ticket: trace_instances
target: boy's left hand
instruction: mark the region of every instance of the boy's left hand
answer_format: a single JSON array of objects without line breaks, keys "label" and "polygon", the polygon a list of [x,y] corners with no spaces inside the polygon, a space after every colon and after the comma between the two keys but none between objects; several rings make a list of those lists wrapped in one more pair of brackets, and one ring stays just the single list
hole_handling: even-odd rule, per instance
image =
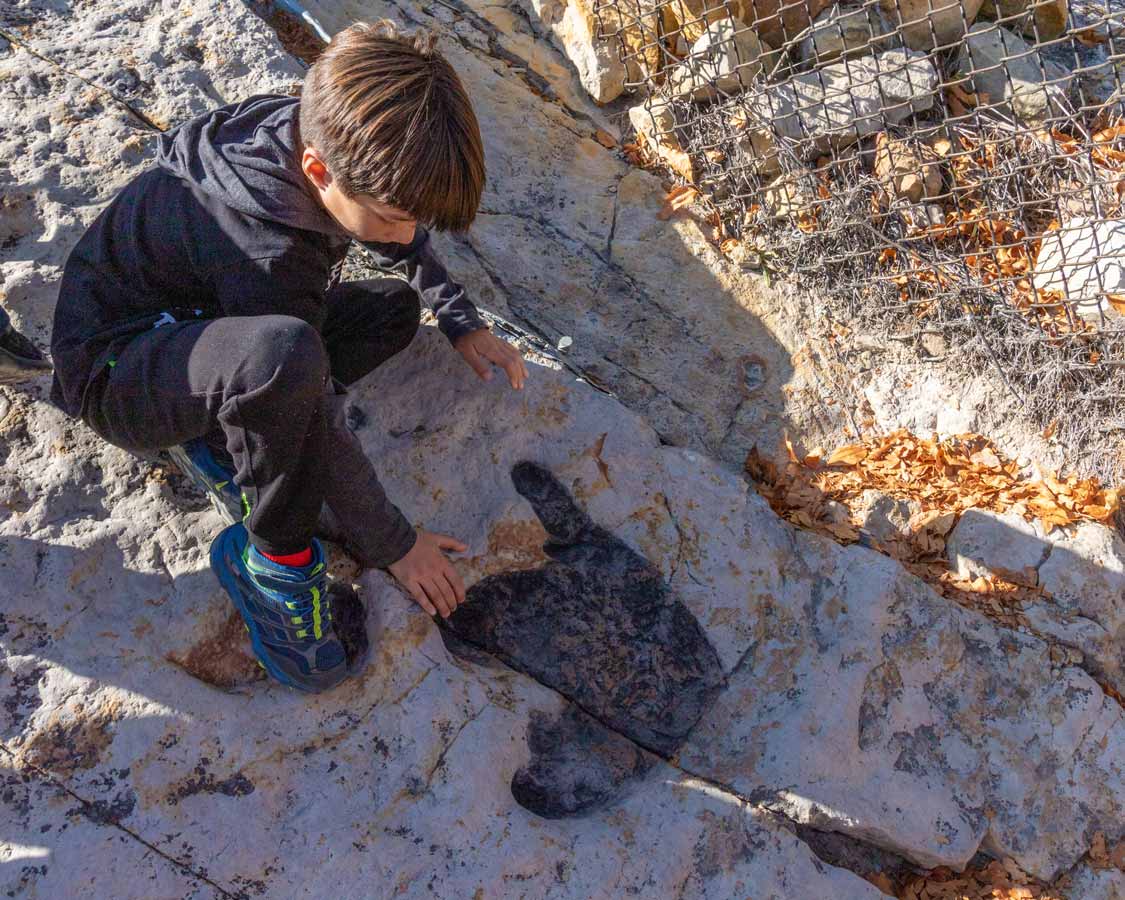
[{"label": "boy's left hand", "polygon": [[521,390],[528,375],[525,364],[518,350],[510,344],[498,338],[487,329],[480,329],[461,336],[453,344],[454,348],[461,353],[471,367],[482,380],[490,381],[492,377],[490,363],[498,366],[505,371],[512,387],[517,390]]}]

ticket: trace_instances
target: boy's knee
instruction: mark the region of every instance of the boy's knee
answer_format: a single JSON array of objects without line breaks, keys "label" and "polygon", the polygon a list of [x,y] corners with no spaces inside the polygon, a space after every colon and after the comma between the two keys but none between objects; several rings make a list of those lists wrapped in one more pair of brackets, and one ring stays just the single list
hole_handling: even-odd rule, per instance
[{"label": "boy's knee", "polygon": [[286,316],[264,316],[255,328],[251,341],[251,356],[260,371],[262,382],[271,382],[288,392],[300,392],[304,390],[321,391],[328,376],[329,368],[328,356],[321,336],[313,326],[298,318]]}]

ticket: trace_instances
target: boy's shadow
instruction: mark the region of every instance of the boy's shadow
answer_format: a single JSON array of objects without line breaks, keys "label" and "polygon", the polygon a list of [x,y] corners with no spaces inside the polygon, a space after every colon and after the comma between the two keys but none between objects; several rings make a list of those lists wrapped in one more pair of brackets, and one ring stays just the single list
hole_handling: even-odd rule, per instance
[{"label": "boy's shadow", "polygon": [[553,721],[541,714],[532,715],[528,737],[532,761],[513,776],[512,791],[519,804],[546,818],[575,814],[607,802],[629,780],[644,773],[654,762],[650,753],[671,757],[726,683],[718,655],[695,617],[670,589],[655,566],[587,517],[549,470],[523,461],[510,472],[517,491],[530,503],[551,539],[542,548],[552,561],[536,569],[507,572],[485,578],[468,590],[468,602],[453,613],[443,634],[451,653],[472,659],[481,649],[559,692],[569,701],[563,714]]}]

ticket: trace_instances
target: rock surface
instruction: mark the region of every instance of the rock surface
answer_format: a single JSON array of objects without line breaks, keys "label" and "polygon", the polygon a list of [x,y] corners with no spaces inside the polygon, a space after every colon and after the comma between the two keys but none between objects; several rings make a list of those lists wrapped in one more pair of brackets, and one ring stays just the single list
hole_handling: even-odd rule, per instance
[{"label": "rock surface", "polygon": [[997,514],[986,510],[970,509],[964,513],[951,533],[947,542],[947,553],[950,565],[960,576],[971,579],[983,575],[994,574],[1012,583],[1033,587],[1039,585],[1039,568],[1046,560],[1050,552],[1050,544],[1041,528],[1016,513]]},{"label": "rock surface", "polygon": [[981,16],[997,20],[1003,20],[1006,28],[1020,30],[1027,37],[1037,42],[1041,42],[1055,39],[1066,31],[1068,14],[1068,0],[997,0],[984,0],[980,9]]},{"label": "rock surface", "polygon": [[760,172],[772,172],[780,169],[778,137],[795,144],[795,151],[807,159],[833,149],[847,148],[861,138],[883,130],[888,123],[899,123],[914,113],[931,109],[938,86],[938,75],[932,63],[924,54],[892,49],[878,55],[827,65],[817,70],[747,94],[744,101],[751,114],[746,142],[751,148]]},{"label": "rock surface", "polygon": [[1064,113],[1066,87],[1071,78],[1065,69],[1047,60],[1021,38],[1005,28],[981,22],[971,28],[958,53],[956,77],[969,79],[974,92],[985,95],[980,104],[1006,115],[1014,114],[1023,122],[1032,123]]},{"label": "rock surface", "polygon": [[574,66],[582,86],[596,103],[608,103],[623,94],[627,80],[637,81],[639,74],[638,65],[634,62],[631,67],[623,60],[619,43],[614,37],[601,37],[598,16],[595,5],[587,0],[570,0],[564,3],[557,0],[527,0],[525,6],[559,42],[568,58]]},{"label": "rock surface", "polygon": [[1028,522],[1018,513],[997,514],[982,510],[970,510],[963,514],[946,542],[950,565],[965,578],[991,574],[1016,584],[1042,588],[1046,599],[1023,607],[1022,613],[1032,628],[1042,636],[1078,651],[1085,668],[1120,692],[1125,686],[1125,542],[1108,527],[1086,521],[1067,531],[1057,529],[1047,536],[1038,524]]},{"label": "rock surface", "polygon": [[1083,218],[1071,219],[1063,228],[1045,233],[1037,258],[1033,282],[1036,290],[1060,292],[1079,316],[1096,324],[1120,319],[1122,313],[1106,295],[1125,293],[1125,225],[1117,220],[1099,221]]},{"label": "rock surface", "polygon": [[[0,752],[13,780],[3,790],[12,825],[3,837],[3,888],[52,896],[276,896],[299,886],[310,895],[529,896],[880,897],[867,881],[819,861],[785,823],[784,815],[895,847],[917,861],[964,862],[982,841],[1040,875],[1071,866],[1098,830],[1119,839],[1125,733],[1121,711],[1082,670],[1063,666],[1053,682],[1043,678],[1046,643],[1011,633],[943,601],[881,556],[792,531],[731,471],[693,449],[664,445],[669,434],[736,459],[741,448],[779,428],[785,354],[751,315],[755,294],[694,257],[699,226],[656,221],[662,190],[650,175],[625,171],[560,105],[524,103],[531,91],[463,34],[449,48],[484,110],[490,172],[501,173],[470,241],[442,245],[483,304],[515,319],[534,314],[547,336],[574,335],[574,355],[659,427],[568,373],[536,364],[525,393],[478,383],[433,329],[355,392],[356,429],[410,519],[461,536],[471,548],[458,564],[486,612],[499,585],[579,573],[585,585],[567,600],[591,634],[550,635],[535,657],[536,619],[506,616],[495,656],[423,616],[380,572],[361,578],[374,654],[363,676],[320,698],[296,697],[262,680],[205,558],[220,521],[174,470],[111,449],[27,390],[1,389],[0,498],[8,513],[0,522]],[[83,227],[149,154],[156,120],[162,110],[204,110],[222,96],[285,88],[296,71],[263,25],[242,7],[77,7],[64,17],[29,3],[2,22],[29,42],[60,27],[73,37],[53,64],[17,46],[1,63],[4,120],[30,124],[5,131],[6,196],[24,197],[20,225],[0,252],[6,298],[19,324],[44,339],[61,261]],[[513,476],[527,460],[547,470],[591,523],[586,540],[559,547]],[[600,686],[576,648],[631,657],[646,614],[654,615],[648,679]],[[99,90],[97,116],[79,102],[92,85],[75,75],[122,61],[154,86],[125,103]],[[624,731],[647,723],[683,670],[701,689],[686,692],[668,737],[643,748]],[[230,57],[206,56],[194,74],[154,51],[183,27],[211,48],[232,34]],[[646,593],[623,591],[617,566],[644,566]],[[550,150],[507,145],[518,121]]]},{"label": "rock surface", "polygon": [[751,86],[762,70],[762,45],[756,33],[747,27],[725,19],[709,25],[706,30],[691,46],[686,60],[668,75],[669,88],[674,96],[688,94],[696,101],[712,99],[720,92],[727,94],[736,93]]},{"label": "rock surface", "polygon": [[1087,864],[1083,864],[1072,874],[1068,889],[1069,896],[1083,900],[1125,900],[1125,873],[1118,869],[1096,869]]},{"label": "rock surface", "polygon": [[900,46],[898,37],[878,6],[855,8],[842,7],[837,3],[816,18],[810,34],[800,43],[800,58],[816,65],[843,57],[854,57]]},{"label": "rock surface", "polygon": [[[803,321],[794,320],[781,295],[727,262],[710,240],[707,226],[689,215],[666,222],[656,218],[666,192],[656,175],[633,168],[593,139],[589,124],[555,105],[542,103],[509,64],[452,39],[440,45],[472,91],[473,106],[482,122],[489,178],[480,215],[465,239],[439,238],[439,245],[454,274],[480,303],[555,346],[562,335],[573,338],[566,364],[644,416],[668,442],[706,452],[739,467],[752,446],[783,455],[782,435],[787,429],[816,434],[836,426],[839,410],[825,409],[817,377],[793,355],[807,340]],[[330,33],[356,20],[392,14],[433,28],[436,20],[410,4],[399,9],[377,0],[314,0],[307,5]]]},{"label": "rock surface", "polygon": [[1025,613],[1031,624],[1038,632],[1083,652],[1087,669],[1119,691],[1125,693],[1125,542],[1109,528],[1093,523],[1083,523],[1075,527],[1074,534],[1054,537],[1047,560],[1039,567],[1039,583],[1051,596],[1053,602],[1031,606]]},{"label": "rock surface", "polygon": [[876,490],[865,490],[854,510],[856,518],[860,520],[863,530],[870,534],[877,542],[883,544],[910,537],[913,529],[910,524],[912,517],[923,511],[917,501],[891,497]]},{"label": "rock surface", "polygon": [[973,24],[984,0],[880,0],[880,5],[892,26],[901,28],[904,39],[911,49],[928,52],[938,48],[947,49],[958,42],[965,34],[965,29]]}]

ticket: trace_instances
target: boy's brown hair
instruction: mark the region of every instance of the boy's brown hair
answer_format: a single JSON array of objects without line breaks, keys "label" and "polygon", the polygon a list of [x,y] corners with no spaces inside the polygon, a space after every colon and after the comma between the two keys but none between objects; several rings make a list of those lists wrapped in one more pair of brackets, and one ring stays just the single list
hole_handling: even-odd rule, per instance
[{"label": "boy's brown hair", "polygon": [[299,130],[303,145],[315,148],[346,195],[364,194],[410,213],[418,221],[438,230],[464,231],[474,220],[485,182],[484,156],[478,123],[464,88],[450,64],[435,50],[435,36],[423,30],[407,36],[389,19],[371,23],[357,23],[336,34],[306,74],[299,108]]}]

